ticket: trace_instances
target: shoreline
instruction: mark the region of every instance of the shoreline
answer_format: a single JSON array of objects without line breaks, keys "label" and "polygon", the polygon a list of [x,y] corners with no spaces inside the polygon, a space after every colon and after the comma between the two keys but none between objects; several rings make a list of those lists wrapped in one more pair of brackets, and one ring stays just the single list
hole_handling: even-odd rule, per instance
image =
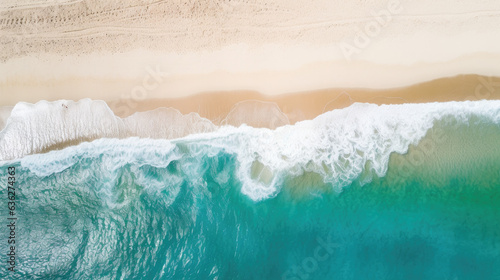
[{"label": "shoreline", "polygon": [[[250,126],[275,128],[264,125],[257,125],[264,119],[271,122],[279,121],[283,125],[288,123],[293,124],[299,121],[310,120],[328,111],[345,108],[356,102],[363,103],[370,103],[379,105],[386,104],[425,103],[434,102],[490,100],[500,100],[500,78],[475,75],[461,75],[450,78],[443,78],[406,87],[387,89],[336,88],[275,95],[266,95],[253,91],[230,91],[208,92],[180,98],[138,100],[134,99],[105,100],[115,114],[123,118],[131,115],[136,112],[144,112],[162,108],[174,108],[184,115],[194,112],[211,121],[216,125],[229,124],[237,126],[245,122]],[[270,116],[278,119],[269,119]]]},{"label": "shoreline", "polygon": [[[219,126],[195,113],[183,115],[177,110],[166,108],[137,113],[125,118],[116,117],[103,100],[82,99],[76,102],[63,100],[53,102],[43,101],[33,104],[21,102],[14,108],[10,124],[0,131],[0,162],[23,158],[28,155],[41,154],[74,146],[99,139],[143,139],[160,140],[219,139],[214,143],[217,148],[224,142],[219,136],[233,133],[242,137],[230,138],[237,142],[251,143],[260,149],[259,142],[264,141],[278,145],[285,145],[288,136],[298,137],[298,143],[305,139],[319,143],[333,143],[321,141],[327,135],[331,136],[348,146],[353,143],[349,139],[364,142],[379,141],[381,136],[398,135],[394,152],[404,153],[410,144],[414,145],[424,137],[432,126],[434,121],[455,116],[458,123],[467,124],[471,115],[483,117],[495,123],[500,121],[498,111],[500,100],[486,100],[470,102],[445,102],[393,104],[381,107],[375,104],[357,103],[349,108],[330,111],[317,118],[293,124],[273,121],[273,117],[281,114],[261,114],[259,120],[266,120],[263,127],[280,129],[257,129],[232,123],[226,123]],[[403,138],[407,143],[406,147],[400,145]],[[405,125],[395,125],[394,121],[398,121]],[[233,115],[230,121],[239,121]],[[286,156],[279,159],[286,160],[290,157]],[[276,127],[268,127],[270,123]]]},{"label": "shoreline", "polygon": [[[159,109],[173,109],[184,115],[196,112],[201,117],[210,120],[213,124],[218,126],[226,124],[236,126],[244,123],[251,126],[273,128],[287,124],[293,124],[299,121],[310,120],[328,111],[347,107],[354,103],[391,104],[441,102],[453,101],[500,100],[500,77],[491,77],[476,75],[460,75],[455,77],[438,79],[405,87],[386,89],[334,88],[274,95],[265,95],[255,91],[244,90],[238,91],[216,91],[175,98],[136,98],[132,97],[117,99],[101,98],[91,99],[96,100],[103,100],[117,117],[125,118],[139,112],[149,112]],[[1,107],[0,122],[2,128],[13,107],[10,103]],[[81,99],[68,97],[68,98],[47,100],[45,101],[70,100],[76,101]]]}]

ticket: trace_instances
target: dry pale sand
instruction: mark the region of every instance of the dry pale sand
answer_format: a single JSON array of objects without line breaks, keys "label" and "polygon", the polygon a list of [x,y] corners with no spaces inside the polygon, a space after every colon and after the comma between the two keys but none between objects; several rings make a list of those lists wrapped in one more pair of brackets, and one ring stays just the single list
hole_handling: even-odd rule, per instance
[{"label": "dry pale sand", "polygon": [[391,0],[359,1],[330,0],[306,1],[270,0],[133,1],[59,0],[28,1],[6,0],[0,2],[0,105],[13,105],[19,101],[34,102],[41,100],[93,98],[97,99],[121,99],[147,78],[150,67],[170,76],[153,90],[148,90],[148,99],[162,99],[211,92],[248,90],[268,95],[313,91],[330,88],[354,87],[378,89],[408,86],[440,78],[466,74],[500,76],[500,28],[500,2],[496,0],[473,1]]},{"label": "dry pale sand", "polygon": [[[415,1],[405,0],[350,1],[338,0],[297,1],[281,0],[209,0],[187,1],[125,0],[117,1],[79,0],[54,0],[32,1],[5,0],[0,3],[1,48],[0,59],[5,60],[33,54],[52,53],[62,56],[92,53],[113,53],[141,49],[180,53],[215,51],[234,44],[246,44],[253,47],[269,44],[284,44],[290,47],[302,43],[324,46],[336,45],[336,55],[344,54],[348,44],[357,48],[355,57],[363,60],[387,63],[396,62],[406,64],[417,62],[442,61],[473,53],[498,53],[499,40],[497,27],[500,19],[500,3],[495,0],[474,1],[470,0]],[[390,51],[380,51],[388,47]]]}]

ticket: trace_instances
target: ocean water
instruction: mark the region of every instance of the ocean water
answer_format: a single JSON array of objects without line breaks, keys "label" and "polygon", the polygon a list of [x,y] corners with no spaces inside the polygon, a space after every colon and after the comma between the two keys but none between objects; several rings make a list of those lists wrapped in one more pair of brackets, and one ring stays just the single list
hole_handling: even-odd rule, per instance
[{"label": "ocean water", "polygon": [[[0,251],[3,257],[0,279],[349,279],[500,279],[500,101],[482,101],[384,106],[361,104],[326,113],[313,120],[271,130],[247,127],[223,127],[214,132],[196,134],[173,140],[136,138],[116,139],[105,138],[42,154],[35,154],[0,162],[1,196],[6,199],[8,167],[16,167],[17,195],[17,263],[15,272],[6,270],[7,230],[0,231]],[[0,219],[7,224],[6,202],[1,204]]]}]

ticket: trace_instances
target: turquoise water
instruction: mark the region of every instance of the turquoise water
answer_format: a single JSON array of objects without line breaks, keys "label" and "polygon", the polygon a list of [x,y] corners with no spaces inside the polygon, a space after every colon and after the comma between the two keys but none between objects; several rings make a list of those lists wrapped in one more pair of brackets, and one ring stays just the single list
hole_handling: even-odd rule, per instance
[{"label": "turquoise water", "polygon": [[[236,154],[210,140],[194,138],[176,141],[140,139],[105,139],[73,148],[1,163],[0,178],[5,181],[8,165],[17,168],[18,208],[18,262],[15,273],[1,269],[1,279],[445,279],[500,279],[500,126],[481,120],[453,126],[444,123],[435,125],[417,145],[411,145],[407,154],[392,153],[385,176],[379,176],[365,172],[338,192],[331,182],[324,182],[323,175],[312,172],[291,175],[283,174],[277,185],[278,191],[262,199],[257,199],[242,192],[245,184],[238,171],[243,167]],[[7,231],[1,230],[0,251],[6,252]],[[6,211],[0,210],[0,219],[6,221]],[[5,188],[2,184],[2,197],[6,197]]]}]

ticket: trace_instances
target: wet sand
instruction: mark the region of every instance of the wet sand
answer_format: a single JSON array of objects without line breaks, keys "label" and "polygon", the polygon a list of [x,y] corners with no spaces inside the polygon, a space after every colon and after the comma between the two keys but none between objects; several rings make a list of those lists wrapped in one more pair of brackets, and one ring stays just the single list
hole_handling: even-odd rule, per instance
[{"label": "wet sand", "polygon": [[209,92],[182,98],[138,100],[131,99],[111,100],[106,100],[115,114],[121,117],[125,117],[137,111],[147,111],[162,107],[171,107],[177,109],[184,114],[194,112],[218,125],[223,124],[239,125],[238,111],[246,117],[246,123],[255,126],[266,127],[266,122],[278,121],[283,124],[311,119],[325,112],[346,107],[356,102],[379,104],[391,104],[418,103],[475,100],[500,100],[500,78],[471,75],[462,75],[451,78],[444,78],[407,87],[381,90],[358,89],[350,88],[328,89],[306,92],[301,92],[270,96],[251,91]]}]

